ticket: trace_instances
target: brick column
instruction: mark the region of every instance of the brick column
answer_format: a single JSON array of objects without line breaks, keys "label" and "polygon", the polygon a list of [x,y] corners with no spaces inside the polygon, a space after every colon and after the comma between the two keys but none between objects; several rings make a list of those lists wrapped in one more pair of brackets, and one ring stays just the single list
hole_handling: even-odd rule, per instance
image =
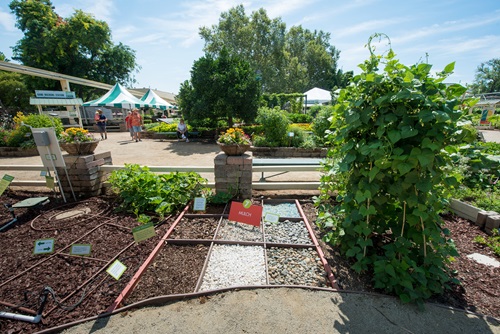
[{"label": "brick column", "polygon": [[[88,197],[100,195],[103,191],[103,182],[107,180],[107,175],[100,171],[100,166],[105,165],[112,165],[111,152],[102,152],[104,153],[77,156],[66,154],[63,156],[70,181],[74,192],[77,198]],[[61,182],[62,187],[66,195],[66,197],[71,198],[71,189],[67,180],[65,171],[61,168],[58,168],[58,172]]]},{"label": "brick column", "polygon": [[225,192],[233,195],[238,198],[245,199],[250,199],[252,195],[252,160],[253,158],[251,154],[244,154],[240,156],[229,156],[224,153],[218,154],[214,160],[215,168],[214,166],[215,174],[215,187],[216,193]]}]

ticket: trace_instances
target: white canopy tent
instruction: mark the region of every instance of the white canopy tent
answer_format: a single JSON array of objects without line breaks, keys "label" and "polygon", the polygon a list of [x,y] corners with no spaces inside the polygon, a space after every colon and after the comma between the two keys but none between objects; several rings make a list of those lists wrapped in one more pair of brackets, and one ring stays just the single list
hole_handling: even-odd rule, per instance
[{"label": "white canopy tent", "polygon": [[149,89],[148,90],[140,100],[146,105],[143,106],[147,107],[165,110],[173,108],[173,105],[166,101],[156,94],[153,90]]},{"label": "white canopy tent", "polygon": [[315,88],[312,89],[304,93],[305,97],[306,96],[304,104],[306,105],[306,107],[317,104],[323,104],[331,102],[332,100],[331,92],[330,91],[315,87]]},{"label": "white canopy tent", "polygon": [[144,107],[145,106],[144,102],[134,96],[125,88],[121,84],[117,83],[104,95],[98,99],[83,103],[83,107],[111,107],[129,109]]}]

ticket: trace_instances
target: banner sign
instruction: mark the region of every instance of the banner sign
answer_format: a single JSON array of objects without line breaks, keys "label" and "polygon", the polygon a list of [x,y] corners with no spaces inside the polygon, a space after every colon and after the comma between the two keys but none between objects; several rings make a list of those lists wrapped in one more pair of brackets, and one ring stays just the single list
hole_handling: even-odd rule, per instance
[{"label": "banner sign", "polygon": [[75,92],[65,91],[55,91],[39,90],[35,90],[35,94],[37,98],[55,98],[68,99],[72,99],[76,98]]},{"label": "banner sign", "polygon": [[228,218],[229,220],[243,223],[252,225],[258,227],[260,226],[263,208],[262,206],[252,205],[249,206],[245,203],[236,202],[232,202]]}]

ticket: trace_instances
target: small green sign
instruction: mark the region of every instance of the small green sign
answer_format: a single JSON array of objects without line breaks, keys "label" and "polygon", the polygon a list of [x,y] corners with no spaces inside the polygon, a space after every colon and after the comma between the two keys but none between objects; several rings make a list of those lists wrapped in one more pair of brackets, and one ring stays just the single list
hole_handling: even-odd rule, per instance
[{"label": "small green sign", "polygon": [[202,197],[198,197],[194,199],[193,210],[194,211],[205,211],[206,209],[206,198]]},{"label": "small green sign", "polygon": [[5,174],[1,180],[0,181],[0,196],[3,194],[6,189],[7,189],[14,178],[15,177]]},{"label": "small green sign", "polygon": [[244,208],[248,209],[249,208],[250,208],[252,204],[251,200],[247,199],[245,200],[244,200],[242,204]]},{"label": "small green sign", "polygon": [[54,177],[50,176],[45,176],[46,182],[46,186],[50,189],[54,190],[55,186],[55,182]]},{"label": "small green sign", "polygon": [[108,274],[117,280],[121,279],[120,278],[127,268],[125,265],[118,260],[115,260],[108,268],[106,271]]},{"label": "small green sign", "polygon": [[154,224],[153,223],[149,223],[133,228],[132,231],[135,242],[138,243],[142,241],[146,240],[152,237],[156,236],[156,232],[154,228]]}]

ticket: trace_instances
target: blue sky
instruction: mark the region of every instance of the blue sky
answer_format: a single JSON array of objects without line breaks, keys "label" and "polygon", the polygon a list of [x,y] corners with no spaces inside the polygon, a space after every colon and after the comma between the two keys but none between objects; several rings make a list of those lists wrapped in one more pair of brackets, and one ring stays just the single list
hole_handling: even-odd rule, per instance
[{"label": "blue sky", "polygon": [[[423,0],[419,1],[367,0],[290,0],[274,1],[191,0],[177,1],[153,0],[52,0],[56,12],[63,17],[72,16],[75,8],[91,13],[98,19],[106,21],[111,29],[114,43],[122,42],[136,51],[137,61],[142,68],[136,75],[137,87],[146,87],[174,93],[178,92],[181,83],[190,78],[190,71],[194,61],[203,56],[203,42],[198,33],[199,27],[217,24],[221,13],[239,4],[243,4],[247,15],[260,8],[264,8],[270,18],[280,17],[287,27],[298,25],[311,30],[322,30],[331,34],[331,44],[341,51],[339,65],[345,71],[359,72],[357,65],[363,62],[369,54],[365,46],[370,35],[377,32],[384,33],[390,37],[393,49],[402,63],[409,65],[424,61],[432,64],[434,72],[440,71],[450,62],[456,61],[455,73],[446,81],[464,84],[472,83],[478,65],[491,59],[500,57],[500,0],[465,1],[461,0]],[[0,5],[0,50],[10,59],[12,55],[11,47],[23,36],[15,26],[15,19],[8,6],[11,0],[1,0]],[[379,50],[384,50],[385,43],[378,46]]]}]

